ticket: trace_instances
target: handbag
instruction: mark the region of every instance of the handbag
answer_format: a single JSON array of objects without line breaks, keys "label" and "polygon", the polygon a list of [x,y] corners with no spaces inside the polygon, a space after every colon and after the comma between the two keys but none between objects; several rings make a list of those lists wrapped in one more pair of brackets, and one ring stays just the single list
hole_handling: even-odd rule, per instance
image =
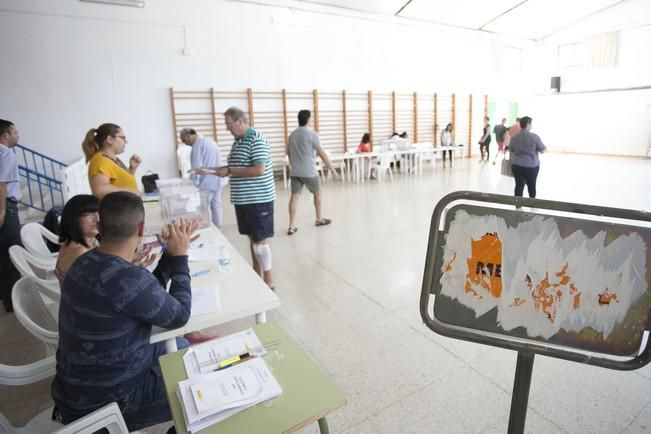
[{"label": "handbag", "polygon": [[158,192],[158,188],[155,181],[159,180],[159,175],[153,172],[149,172],[142,176],[141,179],[145,193],[153,193]]},{"label": "handbag", "polygon": [[512,167],[510,159],[504,158],[503,159],[501,163],[501,174],[505,176],[513,177]]}]

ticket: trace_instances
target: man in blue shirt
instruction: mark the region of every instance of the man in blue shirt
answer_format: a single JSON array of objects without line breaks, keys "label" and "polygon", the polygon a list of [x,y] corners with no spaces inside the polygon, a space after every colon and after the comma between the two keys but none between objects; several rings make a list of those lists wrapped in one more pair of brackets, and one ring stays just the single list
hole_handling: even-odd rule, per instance
[{"label": "man in blue shirt", "polygon": [[[191,168],[194,169],[201,167],[221,167],[221,159],[218,145],[212,140],[205,137],[199,136],[195,130],[190,128],[185,128],[180,133],[180,138],[183,143],[192,147],[191,154]],[[194,183],[200,190],[204,190],[210,192],[210,204],[213,224],[221,229],[222,225],[222,209],[221,190],[228,182],[228,178],[223,178],[203,175],[193,172],[190,177]]]},{"label": "man in blue shirt", "polygon": [[17,129],[12,122],[0,119],[0,297],[3,301],[4,307],[7,312],[13,312],[11,293],[14,283],[20,278],[20,274],[10,260],[9,249],[12,245],[21,245],[20,226],[17,204],[22,197],[18,174],[18,166],[16,156],[12,148],[18,144],[19,136]]},{"label": "man in blue shirt", "polygon": [[[57,361],[56,374],[52,384],[52,393],[58,420],[69,423],[114,401],[118,403],[128,427],[131,431],[170,420],[171,416],[157,359],[165,352],[164,342],[149,344],[152,325],[168,328],[179,328],[189,320],[191,309],[191,294],[187,252],[196,223],[183,221],[168,226],[168,234],[163,244],[167,247],[153,274],[141,267],[132,264],[134,253],[141,241],[144,229],[144,209],[142,199],[130,192],[114,192],[105,196],[99,205],[101,245],[79,257],[68,271],[62,283],[59,313],[59,345],[56,356]],[[169,294],[165,289],[169,281]]]}]

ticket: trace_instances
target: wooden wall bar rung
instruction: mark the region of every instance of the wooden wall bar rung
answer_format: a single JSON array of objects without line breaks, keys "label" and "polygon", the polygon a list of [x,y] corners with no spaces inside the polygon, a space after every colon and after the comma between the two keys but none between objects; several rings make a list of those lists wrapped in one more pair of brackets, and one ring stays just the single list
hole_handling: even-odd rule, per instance
[{"label": "wooden wall bar rung", "polygon": [[[297,127],[296,115],[300,109],[312,108],[314,129],[320,134],[323,147],[334,152],[348,151],[352,142],[356,143],[365,132],[370,133],[373,141],[380,141],[394,131],[407,131],[414,142],[431,142],[434,146],[438,145],[440,128],[437,122],[451,122],[460,135],[467,135],[469,156],[471,151],[473,104],[473,95],[469,95],[467,109],[463,103],[460,107],[454,93],[442,95],[413,92],[349,92],[345,90],[334,92],[313,90],[309,91],[254,91],[250,88],[243,91],[221,91],[214,88],[183,91],[170,88],[175,147],[181,142],[177,134],[183,128],[193,128],[203,135],[222,141],[220,148],[228,147],[232,138],[223,122],[223,112],[230,106],[240,107],[248,112],[251,125],[260,129],[269,139],[272,147],[271,152],[275,161],[283,158],[290,132]],[[488,110],[488,96],[484,94],[484,115]]]}]

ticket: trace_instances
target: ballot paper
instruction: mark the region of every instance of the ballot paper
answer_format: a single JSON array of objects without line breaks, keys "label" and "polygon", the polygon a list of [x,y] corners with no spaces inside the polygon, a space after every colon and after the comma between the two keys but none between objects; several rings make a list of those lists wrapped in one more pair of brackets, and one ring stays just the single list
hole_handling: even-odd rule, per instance
[{"label": "ballot paper", "polygon": [[282,389],[265,362],[261,357],[254,357],[246,361],[231,367],[207,374],[201,375],[179,382],[177,392],[181,406],[187,430],[194,433],[264,401],[274,398],[282,393]]},{"label": "ballot paper", "polygon": [[218,368],[220,362],[246,353],[252,356],[261,356],[267,353],[265,348],[253,330],[249,329],[200,344],[189,348],[183,356],[183,360],[188,378],[211,372]]},{"label": "ballot paper", "polygon": [[206,245],[199,247],[193,247],[188,250],[188,259],[190,262],[205,261],[217,261],[219,256],[219,247],[214,245]]}]

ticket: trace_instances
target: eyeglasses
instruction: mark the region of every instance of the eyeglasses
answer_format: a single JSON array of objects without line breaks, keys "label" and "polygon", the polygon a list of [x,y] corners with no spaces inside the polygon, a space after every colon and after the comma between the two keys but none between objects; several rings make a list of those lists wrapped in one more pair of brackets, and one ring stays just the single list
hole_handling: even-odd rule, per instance
[{"label": "eyeglasses", "polygon": [[111,135],[114,137],[120,138],[124,141],[128,140],[127,139],[125,135]]},{"label": "eyeglasses", "polygon": [[82,213],[80,214],[80,218],[89,219],[99,219],[99,214],[96,210],[96,212],[88,212]]}]

